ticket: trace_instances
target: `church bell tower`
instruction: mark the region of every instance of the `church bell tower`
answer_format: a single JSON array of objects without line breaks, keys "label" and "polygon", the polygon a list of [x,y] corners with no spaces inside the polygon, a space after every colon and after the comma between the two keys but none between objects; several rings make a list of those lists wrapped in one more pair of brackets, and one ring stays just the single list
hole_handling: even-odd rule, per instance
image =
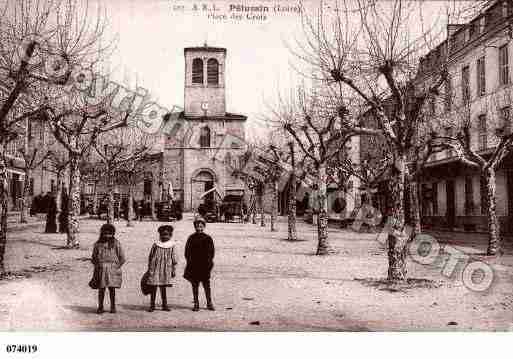
[{"label": "church bell tower", "polygon": [[206,44],[202,47],[190,47],[184,49],[185,65],[185,82],[184,97],[185,117],[222,117],[226,115],[225,78],[225,72],[226,48],[209,47]]}]

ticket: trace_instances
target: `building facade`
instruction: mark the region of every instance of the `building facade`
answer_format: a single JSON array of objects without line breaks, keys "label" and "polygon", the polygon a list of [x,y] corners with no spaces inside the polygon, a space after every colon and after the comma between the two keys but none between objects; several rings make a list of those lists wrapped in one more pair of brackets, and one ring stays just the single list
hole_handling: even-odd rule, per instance
[{"label": "building facade", "polygon": [[[25,170],[25,162],[23,157],[21,151],[25,145],[25,128],[20,128],[20,135],[16,140],[9,143],[6,149],[7,177],[8,177],[8,211],[16,211],[20,210],[23,190],[26,181],[29,181],[29,206],[32,200],[32,197],[41,194],[54,191],[56,184],[57,177],[51,166],[51,161],[47,160],[43,161],[40,165],[33,169],[30,178],[26,179]],[[35,119],[27,122],[29,141],[29,150],[33,146],[40,146],[43,154],[44,149],[52,135],[44,122]]]},{"label": "building facade", "polygon": [[244,195],[244,182],[232,175],[232,168],[237,167],[238,158],[245,152],[245,128],[246,116],[226,112],[226,58],[227,52],[225,48],[210,47],[206,46],[184,48],[185,66],[184,97],[184,110],[178,118],[183,124],[180,131],[165,138],[162,156],[162,190],[164,194],[171,185],[175,199],[182,202],[185,211],[195,211],[203,200],[202,194],[215,187],[221,197],[230,194]]},{"label": "building facade", "polygon": [[[440,65],[440,59],[447,59],[449,78],[445,85],[444,98],[429,104],[430,115],[438,121],[445,124],[440,130],[451,136],[464,115],[471,123],[471,148],[486,158],[492,154],[498,143],[498,130],[511,131],[512,80],[513,26],[513,6],[511,1],[492,1],[490,6],[474,19],[466,24],[448,25],[448,39],[421,60],[419,83],[429,78],[432,69]],[[478,172],[460,161],[452,150],[447,150],[434,155],[427,164],[421,188],[421,208],[423,225],[439,228],[452,228],[471,231],[488,229],[485,204],[486,190]],[[503,232],[513,232],[513,157],[510,153],[499,166],[497,173],[497,212]]]}]

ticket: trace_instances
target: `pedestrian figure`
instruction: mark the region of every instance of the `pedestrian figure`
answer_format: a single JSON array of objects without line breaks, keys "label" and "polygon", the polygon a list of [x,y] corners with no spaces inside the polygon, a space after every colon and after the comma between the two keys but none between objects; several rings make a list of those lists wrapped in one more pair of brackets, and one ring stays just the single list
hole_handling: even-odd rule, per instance
[{"label": "pedestrian figure", "polygon": [[159,286],[162,302],[162,310],[169,311],[170,309],[167,302],[167,287],[171,287],[176,274],[175,270],[177,263],[175,243],[171,239],[173,232],[173,227],[170,225],[163,225],[158,228],[159,238],[153,245],[150,251],[148,263],[148,278],[146,282],[147,285],[151,286],[150,299],[150,305],[149,312],[153,312],[155,309],[155,302],[157,290]]},{"label": "pedestrian figure", "polygon": [[189,237],[186,243],[185,252],[185,257],[187,262],[184,274],[184,278],[188,280],[192,285],[194,304],[193,311],[199,311],[199,300],[198,298],[199,284],[202,283],[205,293],[208,310],[215,310],[212,302],[210,282],[210,274],[213,267],[213,260],[215,252],[214,244],[212,238],[208,235],[204,233],[206,222],[201,216],[196,216],[193,222],[196,232]]},{"label": "pedestrian figure", "polygon": [[69,197],[68,197],[66,188],[63,188],[61,195],[61,210],[59,216],[59,232],[62,233],[67,233],[68,231],[69,201]]},{"label": "pedestrian figure", "polygon": [[140,221],[144,220],[143,219],[143,200],[140,200],[137,204],[136,210],[137,218]]},{"label": "pedestrian figure", "polygon": [[56,221],[57,213],[57,207],[56,202],[54,197],[51,193],[47,193],[45,201],[46,201],[47,211],[46,220],[45,233],[57,233],[57,225]]},{"label": "pedestrian figure", "polygon": [[125,257],[120,242],[114,237],[115,233],[115,227],[110,224],[105,224],[101,227],[99,240],[95,243],[92,255],[92,262],[94,266],[93,278],[90,282],[91,288],[98,289],[98,306],[97,313],[100,314],[104,312],[103,306],[106,287],[109,289],[110,303],[111,306],[110,313],[116,313],[115,295],[115,289],[121,287],[122,281],[122,274],[121,267],[125,262]]}]

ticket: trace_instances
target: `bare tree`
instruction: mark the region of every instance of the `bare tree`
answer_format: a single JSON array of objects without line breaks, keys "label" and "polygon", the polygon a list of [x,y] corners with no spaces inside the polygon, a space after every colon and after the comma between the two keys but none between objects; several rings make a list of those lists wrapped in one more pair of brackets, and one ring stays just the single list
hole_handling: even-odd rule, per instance
[{"label": "bare tree", "polygon": [[127,125],[130,112],[125,110],[123,114],[108,112],[114,110],[110,108],[103,108],[95,109],[91,113],[87,107],[77,106],[73,106],[68,103],[62,109],[54,110],[60,106],[49,106],[47,111],[45,111],[45,115],[55,137],[68,151],[69,161],[69,212],[67,246],[71,248],[79,248],[78,234],[79,228],[80,202],[80,163],[94,145],[101,134]]},{"label": "bare tree", "polygon": [[115,175],[127,164],[131,163],[136,163],[146,155],[150,151],[151,147],[147,137],[143,131],[133,127],[126,127],[117,129],[107,132],[101,133],[97,141],[94,145],[95,150],[104,166],[104,172],[108,198],[108,204],[107,223],[112,223],[114,218],[114,186],[117,179]]},{"label": "bare tree", "polygon": [[[134,199],[133,195],[135,187],[138,183],[142,182],[149,166],[159,163],[160,158],[150,153],[150,148],[146,152],[139,156],[134,156],[121,164],[118,170],[121,183],[128,185],[128,213],[127,226],[131,227],[133,225],[132,220],[134,215],[133,208],[133,203]],[[144,143],[145,139],[140,139],[133,144]]]},{"label": "bare tree", "polygon": [[288,202],[288,240],[293,241],[297,241],[296,218],[296,203],[297,199],[296,188],[296,158],[294,146],[294,141],[288,142],[290,163],[292,168],[289,181]]},{"label": "bare tree", "polygon": [[280,126],[287,131],[301,150],[303,154],[313,165],[317,181],[319,206],[318,227],[318,240],[317,255],[325,255],[332,252],[328,240],[328,212],[327,189],[327,165],[346,144],[355,133],[348,131],[343,131],[341,126],[346,119],[347,114],[344,105],[334,106],[333,99],[316,92],[315,83],[313,89],[308,89],[305,85],[286,101],[280,96],[279,103],[275,108],[271,108],[271,114],[268,121]]},{"label": "bare tree", "polygon": [[59,218],[62,206],[61,200],[62,198],[62,192],[64,189],[64,177],[67,169],[69,165],[69,159],[68,154],[66,150],[61,144],[56,141],[49,147],[49,149],[47,160],[49,167],[56,175],[55,199],[56,201],[56,217]]},{"label": "bare tree", "polygon": [[[40,108],[36,108],[31,112],[25,112],[18,116],[12,116],[13,110],[16,106],[32,97],[32,90],[42,84],[46,85],[59,86],[68,83],[76,66],[94,63],[108,51],[112,43],[106,42],[102,45],[100,41],[105,29],[105,17],[99,12],[93,15],[87,3],[76,0],[9,0],[3,3],[0,24],[1,39],[0,44],[0,78],[2,103],[0,107],[0,137],[2,141],[0,159],[0,181],[5,184],[7,180],[7,168],[4,158],[5,144],[14,132],[13,128],[18,124],[40,112]],[[6,191],[0,190],[1,215],[5,217],[0,219],[0,269],[3,273],[3,255],[5,250],[7,202]]]},{"label": "bare tree", "polygon": [[[392,216],[394,224],[388,238],[388,279],[392,281],[404,281],[406,277],[406,251],[410,236],[406,233],[404,200],[406,184],[410,174],[408,166],[409,156],[415,145],[412,138],[422,118],[422,110],[426,100],[439,95],[439,89],[446,79],[446,53],[439,56],[439,66],[429,81],[420,86],[415,86],[420,56],[442,38],[444,27],[436,18],[428,28],[422,22],[422,16],[418,16],[422,3],[396,0],[388,2],[369,2],[357,1],[356,9],[347,1],[339,2],[334,11],[326,13],[321,5],[317,14],[303,17],[305,40],[297,43],[297,49],[292,51],[302,62],[315,69],[320,78],[329,83],[329,87],[338,93],[339,98],[352,98],[354,104],[368,108],[377,121],[377,128],[367,128],[359,123],[356,111],[352,110],[352,121],[346,121],[342,127],[359,135],[382,136],[390,147],[394,165],[391,169],[391,191],[393,202]],[[417,29],[420,21],[421,29],[417,35],[412,30]]]}]

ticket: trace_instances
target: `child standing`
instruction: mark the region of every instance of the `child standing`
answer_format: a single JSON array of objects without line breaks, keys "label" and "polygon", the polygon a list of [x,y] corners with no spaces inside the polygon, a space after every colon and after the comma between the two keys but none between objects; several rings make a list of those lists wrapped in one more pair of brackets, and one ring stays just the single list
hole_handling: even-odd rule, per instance
[{"label": "child standing", "polygon": [[116,313],[115,294],[115,289],[121,287],[122,281],[122,276],[121,267],[126,261],[120,242],[115,239],[115,227],[110,224],[105,224],[101,227],[99,240],[94,245],[92,256],[92,262],[94,266],[93,278],[90,283],[91,287],[98,290],[98,306],[97,313],[101,314],[105,311],[103,306],[106,287],[109,291],[111,308],[110,313]]},{"label": "child standing", "polygon": [[152,288],[150,295],[150,305],[149,312],[153,312],[155,309],[155,302],[157,290],[159,286],[162,302],[162,310],[167,311],[171,311],[167,303],[167,288],[172,286],[173,279],[176,275],[176,268],[177,262],[175,244],[171,239],[173,232],[173,227],[170,225],[163,225],[158,228],[159,238],[153,245],[149,254],[148,267],[148,279],[146,283]]},{"label": "child standing", "polygon": [[201,216],[197,216],[194,220],[195,233],[188,237],[185,249],[185,257],[187,262],[183,277],[188,280],[192,286],[194,306],[192,310],[199,311],[199,300],[198,295],[200,282],[203,286],[205,293],[207,305],[207,309],[214,311],[215,309],[212,302],[210,279],[211,271],[214,265],[213,261],[215,253],[214,243],[211,237],[204,232],[206,222]]}]

